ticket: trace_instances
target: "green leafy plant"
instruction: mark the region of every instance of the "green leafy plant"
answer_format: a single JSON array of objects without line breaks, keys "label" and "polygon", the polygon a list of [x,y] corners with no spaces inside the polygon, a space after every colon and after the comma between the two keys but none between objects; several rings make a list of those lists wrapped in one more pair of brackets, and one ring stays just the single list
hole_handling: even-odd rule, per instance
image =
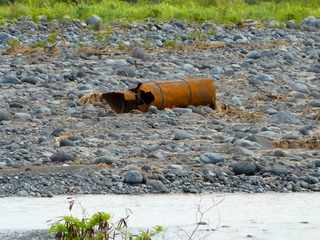
[{"label": "green leafy plant", "polygon": [[48,232],[55,235],[55,240],[113,240],[117,239],[128,240],[152,240],[154,236],[155,236],[163,231],[163,228],[160,226],[156,226],[150,230],[141,230],[136,234],[132,234],[128,229],[127,222],[128,216],[119,220],[118,222],[111,222],[111,215],[106,212],[97,212],[92,215],[88,217],[78,218],[71,215],[71,211],[74,205],[75,201],[73,199],[69,200],[69,205],[70,215],[63,216],[57,221],[52,224],[49,228]]},{"label": "green leafy plant", "polygon": [[201,41],[206,39],[206,34],[204,32],[197,30],[196,30],[189,32],[187,35],[187,37],[191,40]]},{"label": "green leafy plant", "polygon": [[168,39],[164,41],[163,46],[167,48],[175,48],[177,45],[177,41],[175,40],[168,40]]},{"label": "green leafy plant", "polygon": [[157,235],[163,231],[163,230],[162,226],[156,226],[151,230],[144,230],[140,231],[137,235],[132,237],[132,240],[152,240],[152,236],[153,237]]},{"label": "green leafy plant", "polygon": [[20,44],[19,40],[16,39],[16,38],[12,38],[8,40],[7,43],[9,47],[14,48],[19,46]]},{"label": "green leafy plant", "polygon": [[31,44],[32,49],[33,48],[43,48],[47,46],[47,41],[45,40],[38,40],[34,42]]},{"label": "green leafy plant", "polygon": [[57,42],[58,32],[56,31],[54,31],[49,34],[47,39],[48,43],[52,45],[56,43]]},{"label": "green leafy plant", "polygon": [[100,42],[104,42],[106,39],[112,35],[113,30],[111,26],[104,26],[104,29],[95,31],[94,33],[96,40]]}]

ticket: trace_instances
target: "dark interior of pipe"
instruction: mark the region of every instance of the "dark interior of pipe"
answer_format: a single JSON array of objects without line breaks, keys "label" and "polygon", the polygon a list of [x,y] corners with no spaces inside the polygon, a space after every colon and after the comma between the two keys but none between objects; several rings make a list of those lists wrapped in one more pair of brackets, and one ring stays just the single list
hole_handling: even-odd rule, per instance
[{"label": "dark interior of pipe", "polygon": [[140,94],[140,99],[144,104],[149,105],[155,100],[155,99],[154,95],[150,92],[145,92],[140,90],[139,92]]},{"label": "dark interior of pipe", "polygon": [[125,108],[125,102],[123,93],[120,93],[115,92],[111,93],[106,93],[102,96],[108,103],[112,109],[118,113],[123,112],[124,112]]}]

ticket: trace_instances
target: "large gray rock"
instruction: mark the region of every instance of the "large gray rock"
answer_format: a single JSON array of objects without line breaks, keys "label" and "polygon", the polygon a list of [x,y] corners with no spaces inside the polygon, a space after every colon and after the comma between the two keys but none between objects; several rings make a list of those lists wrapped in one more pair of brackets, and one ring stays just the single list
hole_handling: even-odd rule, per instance
[{"label": "large gray rock", "polygon": [[218,80],[220,80],[221,76],[224,72],[224,69],[223,68],[219,66],[217,66],[213,67],[210,71],[210,73],[213,78],[213,79]]},{"label": "large gray rock", "polygon": [[261,149],[262,147],[261,145],[255,142],[248,140],[244,139],[240,139],[236,141],[235,144],[240,146],[243,147],[250,149],[250,150]]},{"label": "large gray rock", "polygon": [[3,121],[7,121],[11,119],[11,116],[9,112],[5,110],[1,110],[0,108],[0,122]]},{"label": "large gray rock", "polygon": [[254,79],[256,81],[261,81],[266,82],[273,81],[273,77],[271,75],[265,74],[259,74],[255,76]]},{"label": "large gray rock", "polygon": [[52,155],[51,154],[50,160],[53,162],[63,162],[70,161],[74,160],[74,156],[68,153],[62,151],[58,151],[60,152],[57,152]]},{"label": "large gray rock", "polygon": [[295,21],[293,20],[289,20],[286,24],[287,28],[290,29],[296,29],[297,27],[297,25]]},{"label": "large gray rock", "polygon": [[68,139],[63,139],[59,142],[59,146],[61,147],[74,146],[75,146],[75,142],[72,141]]},{"label": "large gray rock", "polygon": [[97,15],[93,15],[89,17],[85,20],[85,21],[87,25],[96,26],[101,24],[102,23],[102,19],[98,16]]},{"label": "large gray rock", "polygon": [[16,74],[7,74],[1,77],[0,78],[0,83],[5,84],[19,84],[22,82],[14,75]]},{"label": "large gray rock", "polygon": [[215,164],[220,162],[224,162],[224,158],[221,154],[209,152],[205,153],[200,156],[200,161],[206,164]]},{"label": "large gray rock", "polygon": [[145,51],[143,48],[134,48],[132,52],[132,57],[137,58],[143,60],[143,61],[151,59],[150,58],[150,57]]},{"label": "large gray rock", "polygon": [[315,184],[319,183],[319,182],[318,178],[315,177],[310,175],[306,175],[308,176],[303,177],[303,180],[309,184]]},{"label": "large gray rock", "polygon": [[261,52],[255,51],[257,50],[254,50],[252,51],[247,54],[247,58],[252,59],[258,59],[262,57]]},{"label": "large gray rock", "polygon": [[193,135],[192,137],[192,134],[184,130],[176,130],[174,136],[174,140],[181,140],[192,139]]},{"label": "large gray rock", "polygon": [[245,174],[246,175],[254,175],[258,170],[257,166],[254,162],[248,161],[243,161],[233,164],[232,168],[233,172],[237,175]]},{"label": "large gray rock", "polygon": [[152,188],[152,192],[159,193],[167,193],[171,191],[160,181],[158,180],[148,180],[147,185],[148,185]]},{"label": "large gray rock", "polygon": [[316,73],[320,73],[320,64],[316,64],[311,66],[309,71]]},{"label": "large gray rock", "polygon": [[0,44],[4,44],[5,43],[11,39],[15,39],[15,37],[5,32],[0,32]]},{"label": "large gray rock", "polygon": [[315,30],[320,28],[320,19],[317,18],[313,16],[309,16],[304,19],[303,20],[301,24],[301,28],[304,30]]},{"label": "large gray rock", "polygon": [[20,112],[18,112],[14,114],[14,115],[16,119],[25,120],[31,120],[32,118],[32,116],[28,113]]},{"label": "large gray rock", "polygon": [[314,162],[314,166],[317,168],[320,168],[320,160],[315,160]]},{"label": "large gray rock", "polygon": [[144,182],[144,178],[140,171],[136,170],[129,170],[129,172],[128,170],[124,176],[124,182],[130,184],[140,184]]},{"label": "large gray rock", "polygon": [[294,113],[288,112],[279,112],[271,116],[271,122],[279,124],[299,124],[301,123],[300,119],[293,114]]},{"label": "large gray rock", "polygon": [[35,76],[26,76],[22,78],[21,81],[27,83],[35,85],[36,84],[41,81],[41,79]]},{"label": "large gray rock", "polygon": [[272,166],[270,170],[271,173],[278,176],[289,174],[287,173],[289,172],[287,167],[283,165],[277,164],[276,164]]},{"label": "large gray rock", "polygon": [[112,164],[114,161],[113,157],[109,156],[100,156],[96,158],[95,161],[96,164]]},{"label": "large gray rock", "polygon": [[133,71],[135,70],[129,67],[121,67],[116,70],[116,74],[120,76],[131,77],[135,77],[136,75],[135,71]]}]

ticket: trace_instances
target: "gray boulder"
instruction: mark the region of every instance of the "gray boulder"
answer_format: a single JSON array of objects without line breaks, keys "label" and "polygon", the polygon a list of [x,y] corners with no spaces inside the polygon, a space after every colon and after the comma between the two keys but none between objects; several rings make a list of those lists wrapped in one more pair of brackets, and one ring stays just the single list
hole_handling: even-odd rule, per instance
[{"label": "gray boulder", "polygon": [[215,164],[220,162],[224,162],[224,157],[221,155],[217,153],[208,152],[203,154],[200,157],[200,161],[206,164]]},{"label": "gray boulder", "polygon": [[144,178],[140,171],[136,170],[131,170],[127,171],[124,177],[124,182],[128,184],[140,184],[144,182]]},{"label": "gray boulder", "polygon": [[240,161],[242,162],[235,163],[232,167],[233,172],[237,175],[245,174],[246,175],[254,175],[258,170],[257,166],[254,162],[248,161]]},{"label": "gray boulder", "polygon": [[96,26],[101,24],[102,23],[102,19],[98,16],[97,15],[93,15],[89,17],[85,20],[85,21],[87,25]]}]

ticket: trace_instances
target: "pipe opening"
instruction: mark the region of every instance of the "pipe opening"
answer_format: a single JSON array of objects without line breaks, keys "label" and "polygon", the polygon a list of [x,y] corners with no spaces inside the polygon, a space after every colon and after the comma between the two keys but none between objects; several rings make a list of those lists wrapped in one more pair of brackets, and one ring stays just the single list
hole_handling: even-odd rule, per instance
[{"label": "pipe opening", "polygon": [[142,104],[150,105],[155,99],[154,95],[150,92],[146,92],[141,90],[139,92],[140,96],[140,100],[144,103]]},{"label": "pipe opening", "polygon": [[102,96],[103,99],[105,99],[113,110],[118,113],[124,112],[125,108],[125,103],[124,94],[122,93],[113,92],[111,93],[104,93]]}]

